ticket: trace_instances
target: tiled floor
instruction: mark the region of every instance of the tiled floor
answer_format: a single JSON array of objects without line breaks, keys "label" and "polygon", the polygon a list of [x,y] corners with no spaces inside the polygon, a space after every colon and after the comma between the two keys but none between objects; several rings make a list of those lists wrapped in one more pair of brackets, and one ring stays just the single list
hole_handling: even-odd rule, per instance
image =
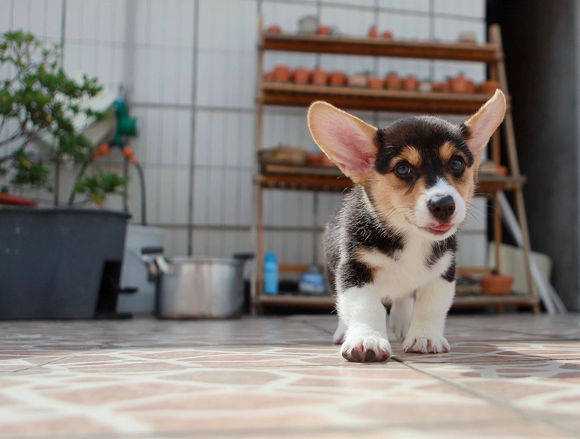
[{"label": "tiled floor", "polygon": [[424,356],[401,353],[400,344],[394,343],[394,358],[383,364],[354,364],[345,362],[329,340],[336,318],[319,316],[187,322],[142,320],[118,322],[0,322],[0,437],[140,438],[213,437],[372,438],[559,437],[580,437],[580,315],[557,316],[505,315],[496,317],[450,317],[447,334],[453,348],[450,354]]}]

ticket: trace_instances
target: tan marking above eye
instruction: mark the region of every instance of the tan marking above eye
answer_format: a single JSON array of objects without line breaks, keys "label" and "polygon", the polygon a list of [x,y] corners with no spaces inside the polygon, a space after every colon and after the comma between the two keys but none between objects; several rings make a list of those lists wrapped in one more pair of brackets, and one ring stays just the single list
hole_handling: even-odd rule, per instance
[{"label": "tan marking above eye", "polygon": [[443,163],[447,163],[454,155],[459,155],[467,162],[466,158],[462,152],[458,150],[456,146],[451,142],[447,141],[440,146],[439,151],[439,155]]},{"label": "tan marking above eye", "polygon": [[411,146],[405,146],[397,157],[398,158],[406,161],[414,167],[418,168],[421,164],[421,156],[419,152],[415,147]]}]

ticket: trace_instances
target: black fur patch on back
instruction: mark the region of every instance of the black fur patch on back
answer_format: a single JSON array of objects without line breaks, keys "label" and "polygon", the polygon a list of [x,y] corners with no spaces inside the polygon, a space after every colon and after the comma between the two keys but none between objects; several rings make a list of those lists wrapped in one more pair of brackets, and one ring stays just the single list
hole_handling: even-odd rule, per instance
[{"label": "black fur patch on back", "polygon": [[444,240],[433,242],[431,252],[426,258],[425,265],[429,268],[436,264],[439,259],[448,251],[455,253],[457,249],[457,240],[456,235],[452,235]]},{"label": "black fur patch on back", "polygon": [[439,155],[439,148],[446,142],[450,142],[466,156],[468,166],[473,165],[474,159],[466,143],[470,135],[468,127],[464,125],[455,125],[436,117],[422,116],[402,119],[393,123],[386,128],[377,130],[376,141],[379,150],[375,163],[376,171],[382,174],[389,172],[392,160],[398,155],[405,146],[411,146],[417,149],[421,156],[421,167],[418,171],[426,177],[426,183],[427,187],[434,185],[439,177],[444,175],[444,166]]}]

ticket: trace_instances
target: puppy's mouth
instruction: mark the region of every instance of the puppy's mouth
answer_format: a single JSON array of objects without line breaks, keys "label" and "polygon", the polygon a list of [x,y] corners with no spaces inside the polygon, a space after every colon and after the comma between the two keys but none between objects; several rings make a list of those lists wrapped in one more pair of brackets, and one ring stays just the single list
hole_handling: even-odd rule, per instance
[{"label": "puppy's mouth", "polygon": [[426,227],[422,227],[422,229],[436,235],[442,235],[446,233],[454,227],[454,224],[450,223],[446,223],[444,224],[440,224],[433,226]]}]

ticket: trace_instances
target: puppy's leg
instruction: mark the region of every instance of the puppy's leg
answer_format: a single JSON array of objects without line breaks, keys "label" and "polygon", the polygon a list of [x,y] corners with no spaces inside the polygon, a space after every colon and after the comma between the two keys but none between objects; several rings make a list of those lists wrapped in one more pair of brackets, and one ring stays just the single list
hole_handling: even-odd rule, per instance
[{"label": "puppy's leg", "polygon": [[450,282],[442,278],[437,278],[419,290],[417,292],[411,324],[403,344],[403,348],[405,352],[428,353],[435,353],[450,352],[450,347],[443,335],[446,316],[452,302],[455,290],[455,281]]},{"label": "puppy's leg", "polygon": [[347,327],[343,321],[339,316],[338,324],[336,329],[333,335],[333,343],[336,344],[342,344],[344,341],[344,339]]},{"label": "puppy's leg", "polygon": [[384,361],[390,356],[391,348],[386,335],[386,311],[381,301],[381,297],[369,288],[364,287],[351,287],[338,294],[337,305],[339,316],[347,326],[344,343],[341,348],[341,353],[344,358],[350,361],[361,362]]},{"label": "puppy's leg", "polygon": [[410,296],[398,299],[392,301],[389,317],[389,329],[396,340],[404,340],[409,328],[412,317],[414,299],[412,295]]}]

